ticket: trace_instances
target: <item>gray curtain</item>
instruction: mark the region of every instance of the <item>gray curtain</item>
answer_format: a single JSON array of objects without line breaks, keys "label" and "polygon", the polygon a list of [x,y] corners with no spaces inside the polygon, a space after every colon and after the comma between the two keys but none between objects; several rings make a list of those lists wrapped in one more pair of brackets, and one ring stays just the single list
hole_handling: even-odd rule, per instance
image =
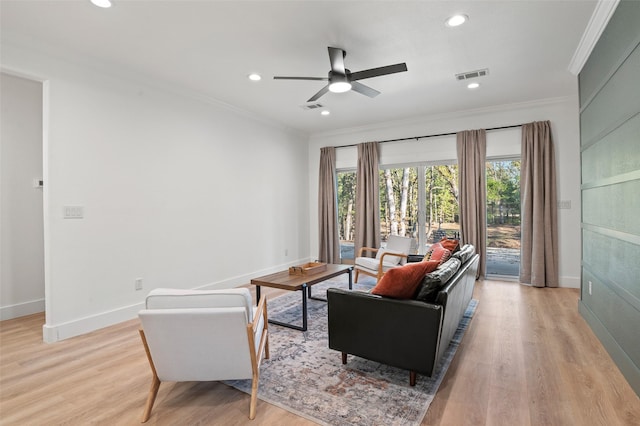
[{"label": "gray curtain", "polygon": [[336,162],[335,147],[325,147],[321,149],[319,173],[319,182],[318,201],[319,239],[318,260],[322,262],[331,263],[340,263],[340,255],[337,214],[336,185]]},{"label": "gray curtain", "polygon": [[459,196],[461,239],[462,244],[473,244],[480,255],[480,261],[477,276],[484,277],[486,269],[486,136],[485,129],[457,132],[457,151],[459,170]]},{"label": "gray curtain", "polygon": [[557,202],[557,197],[554,148],[551,134],[550,121],[528,123],[522,126],[521,175],[521,252],[520,281],[538,287],[558,287]]},{"label": "gray curtain", "polygon": [[379,169],[378,142],[370,142],[358,144],[358,153],[356,183],[356,209],[355,232],[355,253],[357,253],[361,247],[371,247],[375,248],[379,247],[380,241],[380,228],[379,185]]}]

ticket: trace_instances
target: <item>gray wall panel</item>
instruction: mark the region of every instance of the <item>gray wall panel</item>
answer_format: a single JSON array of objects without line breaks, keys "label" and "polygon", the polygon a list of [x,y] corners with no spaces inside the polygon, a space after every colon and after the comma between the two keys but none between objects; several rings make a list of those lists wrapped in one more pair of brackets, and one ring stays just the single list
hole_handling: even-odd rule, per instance
[{"label": "gray wall panel", "polygon": [[611,19],[606,29],[594,48],[590,57],[580,73],[580,99],[583,106],[594,96],[601,86],[613,73],[620,64],[620,60],[628,56],[628,49],[640,42],[638,33],[630,30],[640,25],[640,8],[628,1],[621,1],[615,12],[615,19]]},{"label": "gray wall panel", "polygon": [[639,218],[640,210],[640,180],[634,180],[614,185],[610,185],[582,190],[583,214],[583,223],[600,226],[617,230],[626,233],[640,235],[640,222]]},{"label": "gray wall panel", "polygon": [[[608,286],[613,288],[617,293],[640,311],[640,286],[636,285],[640,277],[640,245],[628,242],[595,232],[583,229],[583,265],[588,269],[597,273]],[[588,281],[584,280],[587,285],[583,290],[588,292]]]},{"label": "gray wall panel", "polygon": [[622,0],[580,74],[582,198],[582,281],[580,311],[630,383],[636,393],[640,394],[640,235],[640,1]]},{"label": "gray wall panel", "polygon": [[640,169],[640,155],[638,155],[638,141],[640,141],[640,113],[639,113],[599,141],[583,151],[582,156],[582,184],[597,184],[598,180],[614,177],[614,176],[631,172]]},{"label": "gray wall panel", "polygon": [[585,279],[592,282],[592,296],[585,296],[583,302],[598,318],[610,334],[636,367],[640,367],[640,339],[638,339],[638,324],[626,321],[621,321],[621,318],[632,318],[638,314],[637,310],[623,298],[618,295],[612,288],[606,285],[598,279],[595,275],[591,275],[587,269],[583,271]]},{"label": "gray wall panel", "polygon": [[609,132],[640,110],[640,89],[638,69],[640,69],[640,48],[636,48],[631,55],[627,58],[613,77],[606,83],[598,94],[588,106],[581,112],[581,145],[585,147],[590,145],[600,138],[604,136],[603,132]]}]

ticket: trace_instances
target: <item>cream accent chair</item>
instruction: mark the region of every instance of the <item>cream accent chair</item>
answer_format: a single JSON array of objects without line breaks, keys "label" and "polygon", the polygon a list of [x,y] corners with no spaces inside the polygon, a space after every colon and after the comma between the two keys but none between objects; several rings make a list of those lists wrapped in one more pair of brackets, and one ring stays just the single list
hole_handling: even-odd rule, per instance
[{"label": "cream accent chair", "polygon": [[142,326],[140,333],[153,375],[152,382],[142,419],[143,423],[148,421],[161,381],[213,381],[252,378],[249,418],[254,420],[256,406],[260,366],[263,356],[269,359],[267,308],[266,297],[262,297],[256,308],[252,306],[250,291],[246,288],[200,291],[194,290],[157,289],[151,291],[146,299],[146,308],[138,313]]},{"label": "cream accent chair", "polygon": [[[359,273],[361,273],[375,277],[379,281],[387,270],[405,264],[411,248],[412,238],[392,235],[388,239],[386,247],[378,249],[374,248],[363,247],[359,249],[354,265],[355,273],[355,282],[358,282]],[[362,256],[365,252],[376,253],[376,258]]]}]

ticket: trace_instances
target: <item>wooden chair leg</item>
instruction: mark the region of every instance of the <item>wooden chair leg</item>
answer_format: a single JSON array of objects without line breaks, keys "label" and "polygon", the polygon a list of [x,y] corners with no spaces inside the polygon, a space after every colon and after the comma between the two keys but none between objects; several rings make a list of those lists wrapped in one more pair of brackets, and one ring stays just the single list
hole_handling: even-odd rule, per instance
[{"label": "wooden chair leg", "polygon": [[416,372],[414,371],[410,371],[410,386],[415,386],[416,382]]},{"label": "wooden chair leg", "polygon": [[147,400],[143,414],[142,423],[147,422],[151,414],[151,411],[155,401],[159,388],[161,382],[158,377],[145,336],[144,332],[141,328],[139,331],[152,372],[153,376],[151,386]]},{"label": "wooden chair leg", "polygon": [[343,352],[342,353],[342,363],[343,365],[347,363],[347,353]]},{"label": "wooden chair leg", "polygon": [[149,393],[143,414],[141,423],[144,423],[148,421],[150,417],[153,406],[158,392],[161,381],[154,375]]},{"label": "wooden chair leg", "polygon": [[252,381],[252,386],[250,404],[250,408],[249,419],[253,420],[255,418],[256,414],[257,396],[258,391],[259,375],[254,373]]},{"label": "wooden chair leg", "polygon": [[354,282],[357,283],[358,281],[359,273],[359,269],[355,269],[355,275]]}]

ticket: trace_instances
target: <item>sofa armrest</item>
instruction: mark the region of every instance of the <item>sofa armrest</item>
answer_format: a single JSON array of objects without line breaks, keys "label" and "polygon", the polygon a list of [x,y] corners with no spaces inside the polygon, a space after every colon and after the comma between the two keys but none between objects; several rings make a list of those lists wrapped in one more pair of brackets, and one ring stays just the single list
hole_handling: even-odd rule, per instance
[{"label": "sofa armrest", "polygon": [[441,306],[413,300],[400,300],[383,297],[367,293],[334,288],[327,290],[328,306],[328,330],[329,348],[400,368],[429,375],[433,373],[437,356],[443,310]]}]

